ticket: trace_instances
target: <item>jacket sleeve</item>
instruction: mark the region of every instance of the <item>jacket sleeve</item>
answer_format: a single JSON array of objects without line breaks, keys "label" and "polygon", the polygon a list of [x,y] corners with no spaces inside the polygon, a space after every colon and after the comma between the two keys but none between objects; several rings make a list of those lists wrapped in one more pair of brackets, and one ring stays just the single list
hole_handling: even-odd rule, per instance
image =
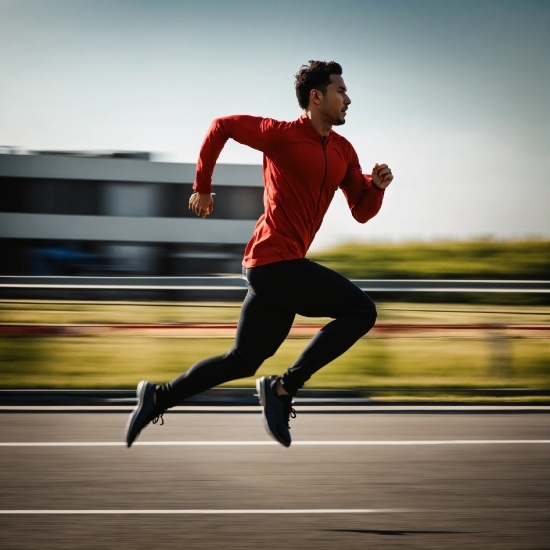
[{"label": "jacket sleeve", "polygon": [[377,189],[372,183],[371,175],[363,174],[356,153],[352,150],[350,154],[350,159],[346,175],[340,186],[346,198],[353,217],[360,223],[365,223],[376,215],[379,211],[381,207],[384,195],[384,190]]},{"label": "jacket sleeve", "polygon": [[274,120],[244,115],[236,115],[216,119],[212,123],[202,143],[197,164],[196,175],[193,189],[200,193],[210,193],[214,168],[217,160],[226,142],[231,138],[240,143],[268,154],[274,131]]}]

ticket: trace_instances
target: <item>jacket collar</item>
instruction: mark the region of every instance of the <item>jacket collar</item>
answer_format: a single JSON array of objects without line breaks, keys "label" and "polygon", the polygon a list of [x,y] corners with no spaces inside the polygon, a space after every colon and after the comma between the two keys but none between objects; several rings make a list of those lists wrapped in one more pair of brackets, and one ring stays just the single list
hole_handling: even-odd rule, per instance
[{"label": "jacket collar", "polygon": [[[310,136],[316,140],[321,141],[322,136],[313,125],[311,121],[307,115],[303,113],[298,120]],[[332,128],[329,134],[325,139],[325,142],[330,139],[333,133]]]}]

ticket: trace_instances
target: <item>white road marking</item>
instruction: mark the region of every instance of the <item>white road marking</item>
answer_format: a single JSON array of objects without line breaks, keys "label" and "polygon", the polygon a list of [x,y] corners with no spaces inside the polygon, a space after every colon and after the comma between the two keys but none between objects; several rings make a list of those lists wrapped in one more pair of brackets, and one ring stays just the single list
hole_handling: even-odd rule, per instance
[{"label": "white road marking", "polygon": [[[495,445],[550,444],[550,439],[522,440],[481,440],[475,439],[473,440],[357,440],[294,441],[291,446],[411,446],[434,445]],[[278,442],[265,440],[259,441],[235,441],[227,440],[225,441],[148,441],[136,442],[132,446],[278,446]],[[66,441],[50,442],[0,442],[0,447],[126,447],[125,443],[113,441],[87,441],[78,442]]]},{"label": "white road marking", "polygon": [[[542,405],[517,404],[513,405],[371,405],[360,405],[346,404],[344,405],[300,405],[300,412],[337,412],[341,411],[350,412],[433,412],[493,412],[497,413],[502,411],[523,413],[528,412],[550,412],[550,406]],[[123,405],[4,405],[0,406],[0,412],[71,412],[76,411],[99,412],[109,411],[116,412],[131,412],[135,406],[134,398],[131,404]],[[262,407],[258,405],[237,405],[233,406],[211,405],[185,405],[170,409],[170,413],[190,413],[195,412],[222,413],[227,411],[249,413],[261,413]]]},{"label": "white road marking", "polygon": [[0,515],[123,515],[146,514],[174,514],[197,515],[229,514],[233,515],[258,514],[361,514],[388,513],[402,513],[410,511],[406,509],[89,509],[20,509],[18,510],[0,510]]}]

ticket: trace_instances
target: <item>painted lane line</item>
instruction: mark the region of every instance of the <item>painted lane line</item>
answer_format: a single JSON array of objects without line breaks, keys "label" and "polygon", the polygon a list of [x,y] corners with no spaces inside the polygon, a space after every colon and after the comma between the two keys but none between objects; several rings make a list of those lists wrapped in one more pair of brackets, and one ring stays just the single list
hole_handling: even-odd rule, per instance
[{"label": "painted lane line", "polygon": [[142,510],[138,509],[132,510],[78,510],[0,510],[0,515],[120,515],[149,514],[174,514],[197,515],[211,515],[218,514],[222,515],[269,514],[363,514],[386,513],[401,513],[408,512],[408,510],[390,509],[292,509],[288,510],[272,509],[259,510],[257,509],[242,509],[238,510],[222,509],[158,509]]},{"label": "painted lane line", "polygon": [[[411,446],[434,445],[490,445],[543,444],[550,444],[550,439],[537,439],[535,440],[394,440],[378,441],[358,440],[296,441],[291,445],[295,446]],[[278,446],[279,444],[273,441],[144,441],[134,443],[134,446]],[[0,447],[126,447],[126,443],[110,441],[74,442],[69,441],[65,442],[0,442]]]},{"label": "painted lane line", "polygon": [[[452,406],[442,405],[357,405],[350,404],[338,405],[309,405],[305,404],[300,406],[300,412],[331,412],[335,411],[358,412],[431,412],[435,413],[442,412],[485,412],[498,413],[503,411],[520,413],[531,412],[550,412],[550,406],[538,405],[456,405]],[[0,405],[0,412],[67,412],[79,411],[98,412],[102,411],[125,412],[131,412],[135,406],[136,403],[125,405]],[[229,411],[248,413],[259,413],[263,409],[258,405],[235,405],[231,406],[217,405],[185,405],[176,407],[170,410],[171,413],[207,412],[212,413],[221,413]]]}]

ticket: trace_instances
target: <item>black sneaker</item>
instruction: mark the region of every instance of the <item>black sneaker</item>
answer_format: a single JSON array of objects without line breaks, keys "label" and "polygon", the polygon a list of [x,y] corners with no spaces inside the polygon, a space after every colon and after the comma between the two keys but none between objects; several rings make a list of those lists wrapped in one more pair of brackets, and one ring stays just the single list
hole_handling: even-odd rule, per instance
[{"label": "black sneaker", "polygon": [[156,386],[153,384],[144,380],[138,384],[136,393],[138,401],[136,408],[132,412],[127,422],[125,429],[125,439],[128,447],[130,447],[144,427],[148,425],[150,422],[157,423],[160,418],[162,426],[163,422],[163,416],[164,410],[158,408],[154,400],[154,396],[156,391]]},{"label": "black sneaker", "polygon": [[292,396],[277,396],[275,387],[277,380],[276,376],[257,378],[256,385],[260,404],[263,408],[264,425],[269,435],[284,446],[289,447],[291,443],[291,439],[289,422],[290,418],[295,418],[296,414],[292,406]]}]

